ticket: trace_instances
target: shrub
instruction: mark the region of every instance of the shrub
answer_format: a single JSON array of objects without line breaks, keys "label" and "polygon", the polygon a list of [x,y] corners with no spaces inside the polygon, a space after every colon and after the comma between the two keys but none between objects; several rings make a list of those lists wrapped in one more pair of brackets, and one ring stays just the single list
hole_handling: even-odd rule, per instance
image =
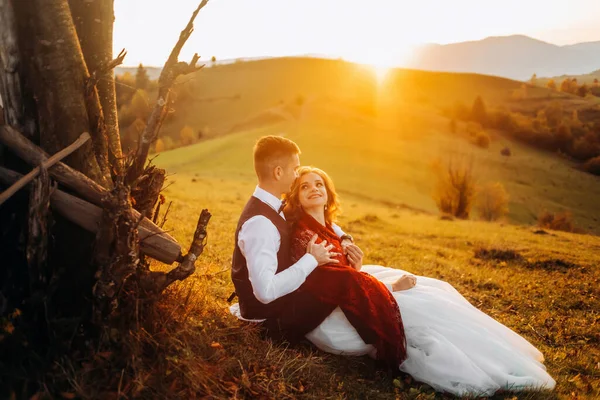
[{"label": "shrub", "polygon": [[573,139],[570,127],[562,122],[558,127],[555,135],[556,145],[559,149],[566,152],[571,148],[571,143]]},{"label": "shrub", "polygon": [[156,140],[155,145],[155,152],[158,153],[165,151],[165,146],[163,140],[160,138]]},{"label": "shrub", "polygon": [[433,197],[439,209],[442,213],[449,214],[462,219],[468,219],[475,195],[475,179],[473,175],[473,166],[472,161],[467,162],[463,160],[450,159],[445,166],[439,161],[434,166],[434,170],[436,174],[437,178]]},{"label": "shrub", "polygon": [[592,174],[600,176],[600,156],[596,156],[596,157],[589,159],[584,165],[584,170]]},{"label": "shrub", "polygon": [[491,114],[490,121],[491,125],[495,128],[509,133],[516,131],[518,125],[514,118],[510,112],[506,110],[500,110]]},{"label": "shrub", "polygon": [[479,122],[482,126],[486,126],[488,122],[488,116],[486,106],[481,96],[477,96],[477,97],[474,101],[471,112],[471,117],[473,121]]},{"label": "shrub", "polygon": [[179,135],[181,144],[182,146],[186,146],[194,143],[196,138],[196,134],[195,134],[193,129],[190,127],[186,125],[181,130]]},{"label": "shrub", "polygon": [[538,220],[538,227],[554,230],[570,232],[575,232],[576,230],[572,220],[572,214],[568,211],[557,213],[555,214],[546,211],[539,215]]},{"label": "shrub", "polygon": [[164,136],[162,139],[165,151],[168,150],[175,148],[174,142],[172,138],[169,136]]},{"label": "shrub", "polygon": [[480,217],[484,220],[489,221],[496,221],[504,217],[508,212],[508,208],[509,196],[501,183],[498,182],[494,183],[488,183],[479,190],[477,197],[476,208]]},{"label": "shrub", "polygon": [[491,141],[489,135],[484,131],[480,131],[482,132],[477,133],[474,139],[473,140],[474,144],[482,148],[489,148],[490,142]]}]

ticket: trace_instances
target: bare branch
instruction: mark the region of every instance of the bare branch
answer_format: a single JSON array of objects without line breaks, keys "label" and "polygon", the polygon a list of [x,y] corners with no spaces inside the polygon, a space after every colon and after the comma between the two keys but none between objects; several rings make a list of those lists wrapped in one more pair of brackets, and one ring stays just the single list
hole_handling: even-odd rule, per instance
[{"label": "bare branch", "polygon": [[159,79],[159,89],[157,102],[148,120],[148,122],[141,136],[135,158],[127,174],[127,183],[132,184],[140,176],[144,168],[148,154],[150,146],[156,139],[161,125],[166,115],[167,106],[169,99],[169,91],[178,76],[196,72],[204,66],[197,67],[196,64],[200,58],[197,53],[193,57],[190,63],[179,62],[178,59],[181,50],[193,31],[193,24],[196,17],[199,12],[208,2],[208,0],[202,0],[198,7],[193,13],[186,27],[180,34],[178,41],[173,48],[169,57],[164,66]]},{"label": "bare branch", "polygon": [[140,283],[146,292],[151,293],[160,293],[167,287],[178,280],[183,280],[190,276],[195,270],[195,262],[202,252],[206,244],[207,230],[207,226],[211,217],[210,213],[207,209],[203,209],[198,220],[197,226],[189,252],[184,257],[180,265],[167,273],[161,272],[150,272],[142,278]]}]

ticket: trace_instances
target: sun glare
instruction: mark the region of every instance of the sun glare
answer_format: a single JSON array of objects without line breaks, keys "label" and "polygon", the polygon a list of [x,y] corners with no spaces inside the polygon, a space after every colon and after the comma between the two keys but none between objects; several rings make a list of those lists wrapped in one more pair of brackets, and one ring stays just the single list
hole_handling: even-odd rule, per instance
[{"label": "sun glare", "polygon": [[379,85],[384,83],[391,69],[397,67],[405,66],[409,64],[413,56],[414,50],[414,46],[405,43],[393,51],[383,48],[372,48],[358,54],[350,55],[344,58],[350,61],[356,62],[366,67],[374,76]]},{"label": "sun glare", "polygon": [[373,65],[372,64],[371,69],[372,71],[378,84],[382,84],[387,76],[391,68],[383,66]]}]

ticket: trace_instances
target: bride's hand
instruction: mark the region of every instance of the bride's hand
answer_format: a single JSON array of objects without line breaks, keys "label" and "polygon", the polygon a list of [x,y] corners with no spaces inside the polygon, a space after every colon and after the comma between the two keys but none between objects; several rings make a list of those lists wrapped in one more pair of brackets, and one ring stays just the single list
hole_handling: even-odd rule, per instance
[{"label": "bride's hand", "polygon": [[404,275],[397,280],[397,281],[392,284],[392,287],[393,291],[398,291],[407,290],[415,286],[416,284],[416,277],[411,275]]},{"label": "bride's hand", "polygon": [[352,267],[358,271],[360,271],[362,264],[364,254],[361,249],[357,246],[353,244],[348,244],[344,249],[347,257]]}]

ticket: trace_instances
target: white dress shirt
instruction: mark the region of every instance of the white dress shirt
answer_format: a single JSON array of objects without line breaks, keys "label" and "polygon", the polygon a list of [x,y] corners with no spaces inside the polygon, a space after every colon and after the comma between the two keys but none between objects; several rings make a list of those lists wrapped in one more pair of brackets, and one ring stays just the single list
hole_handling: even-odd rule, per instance
[{"label": "white dress shirt", "polygon": [[[317,260],[312,255],[307,253],[294,264],[280,273],[276,273],[278,265],[277,254],[280,248],[281,238],[276,226],[266,216],[258,215],[249,219],[242,225],[238,237],[238,246],[246,260],[249,277],[255,297],[262,303],[267,304],[298,289],[318,264]],[[272,194],[257,186],[253,195],[276,211],[281,207],[281,200]],[[334,231],[341,237],[344,233],[337,225],[333,224]],[[281,217],[285,219],[282,212]]]}]

